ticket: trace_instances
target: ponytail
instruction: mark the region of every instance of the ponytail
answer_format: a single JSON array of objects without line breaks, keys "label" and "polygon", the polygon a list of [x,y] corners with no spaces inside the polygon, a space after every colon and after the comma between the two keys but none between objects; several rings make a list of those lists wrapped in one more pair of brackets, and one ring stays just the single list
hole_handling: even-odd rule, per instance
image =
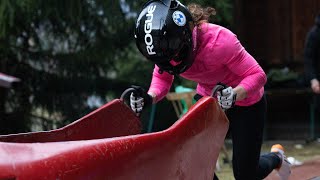
[{"label": "ponytail", "polygon": [[203,7],[198,4],[194,3],[193,3],[189,5],[188,4],[188,8],[192,16],[194,22],[196,26],[197,26],[204,22],[208,22],[211,15],[216,15],[216,10],[214,8],[210,7],[203,8]]}]

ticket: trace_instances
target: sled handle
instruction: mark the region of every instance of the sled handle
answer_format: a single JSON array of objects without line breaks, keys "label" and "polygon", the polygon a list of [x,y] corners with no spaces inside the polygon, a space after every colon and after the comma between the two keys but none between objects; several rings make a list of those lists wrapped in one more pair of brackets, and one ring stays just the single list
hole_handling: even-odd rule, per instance
[{"label": "sled handle", "polygon": [[[137,93],[137,90],[134,88],[129,88],[127,89],[121,94],[120,99],[122,102],[128,106],[129,106],[129,107],[131,110],[130,106],[130,102],[128,105],[128,101],[125,101],[131,98],[129,97],[131,94],[132,93]],[[140,117],[141,113],[135,116]]]},{"label": "sled handle", "polygon": [[213,88],[211,96],[214,97],[217,95],[217,92],[220,92],[224,89],[228,87],[224,84],[220,83],[219,83]]},{"label": "sled handle", "polygon": [[129,88],[127,89],[121,94],[120,98],[123,102],[128,96],[131,96],[129,95],[133,92],[135,92],[137,91],[133,88]]}]

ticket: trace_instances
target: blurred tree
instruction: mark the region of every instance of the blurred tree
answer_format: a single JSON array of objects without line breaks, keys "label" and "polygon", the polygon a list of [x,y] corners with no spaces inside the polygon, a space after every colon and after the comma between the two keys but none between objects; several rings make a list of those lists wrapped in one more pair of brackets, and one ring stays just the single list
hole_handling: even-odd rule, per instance
[{"label": "blurred tree", "polygon": [[116,96],[131,83],[128,78],[122,81],[116,78],[119,71],[116,67],[115,62],[122,58],[126,58],[124,53],[132,42],[134,16],[129,7],[139,7],[138,2],[128,4],[126,1],[110,1],[88,0],[75,1],[53,0],[42,1],[34,0],[18,1],[2,0],[0,4],[0,71],[22,78],[20,86],[10,90],[1,90],[0,94],[1,100],[0,121],[1,133],[25,132],[30,130],[30,123],[41,122],[39,129],[51,129],[55,123],[65,124],[82,116],[91,110],[87,102],[88,97],[95,95],[104,101],[106,94],[113,91]]},{"label": "blurred tree", "polygon": [[[18,86],[10,90],[0,89],[0,134],[23,132],[34,130],[45,130],[59,127],[81,117],[105,102],[120,96],[124,89],[132,84],[136,84],[147,87],[151,79],[153,65],[149,63],[141,56],[134,44],[133,34],[134,22],[137,14],[145,0],[114,0],[110,1],[96,0],[48,0],[44,1],[34,0],[15,1],[9,0],[1,0],[0,5],[0,72],[19,77],[22,81]],[[230,23],[231,12],[229,12],[231,1],[217,0],[215,4],[208,0],[196,0],[197,3],[211,5],[223,9],[217,20]]]}]

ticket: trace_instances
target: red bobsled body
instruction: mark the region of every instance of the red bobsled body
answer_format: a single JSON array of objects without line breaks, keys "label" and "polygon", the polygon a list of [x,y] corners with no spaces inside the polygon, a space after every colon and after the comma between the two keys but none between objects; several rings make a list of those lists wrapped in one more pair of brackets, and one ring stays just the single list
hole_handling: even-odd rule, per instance
[{"label": "red bobsled body", "polygon": [[50,131],[10,135],[0,136],[0,180],[18,179],[23,180],[58,180],[72,180],[76,179],[87,180],[103,179],[118,180],[165,180],[175,179],[192,180],[196,179],[207,180],[212,179],[216,161],[228,128],[228,121],[224,113],[213,98],[205,97],[198,102],[180,119],[168,129],[158,132],[141,134],[141,125],[139,120],[130,109],[120,100],[115,100],[69,125],[59,129]]}]

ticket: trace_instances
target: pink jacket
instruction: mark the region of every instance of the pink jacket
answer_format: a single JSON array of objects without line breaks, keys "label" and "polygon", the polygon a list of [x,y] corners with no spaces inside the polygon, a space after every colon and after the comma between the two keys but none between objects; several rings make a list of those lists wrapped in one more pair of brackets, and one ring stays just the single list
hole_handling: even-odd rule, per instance
[{"label": "pink jacket", "polygon": [[[198,83],[196,91],[199,95],[206,96],[211,95],[212,90],[215,85],[220,82],[232,87],[241,86],[247,91],[247,98],[236,102],[236,105],[241,106],[249,106],[259,101],[263,95],[264,91],[264,86],[267,80],[266,76],[263,70],[257,62],[244,48],[240,43],[235,34],[234,34],[229,30],[223,27],[213,24],[205,23],[201,25],[201,30],[193,29],[193,41],[196,48],[196,52],[195,60],[191,67],[185,72],[179,75],[182,77],[194,81]],[[158,74],[159,67],[155,66],[149,92],[155,93],[157,98],[156,101],[161,101],[169,91],[173,81],[174,76],[168,73]]]}]

